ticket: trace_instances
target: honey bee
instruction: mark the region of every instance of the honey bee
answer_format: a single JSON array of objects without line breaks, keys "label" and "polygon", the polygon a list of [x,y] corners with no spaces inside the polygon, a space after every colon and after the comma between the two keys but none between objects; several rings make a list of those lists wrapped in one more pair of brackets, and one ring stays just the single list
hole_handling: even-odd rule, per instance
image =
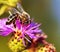
[{"label": "honey bee", "polygon": [[[29,24],[32,21],[30,20],[30,15],[22,9],[23,9],[22,7],[21,4],[18,3],[17,5],[17,9],[14,8],[12,8],[12,11],[9,11],[10,14],[10,16],[8,17],[8,20],[6,21],[6,25],[9,25],[10,24],[13,23],[16,28],[16,25],[15,22],[17,19],[20,20],[20,23],[25,25],[25,24]],[[17,10],[17,9],[19,9]],[[19,11],[18,10],[19,10]]]}]

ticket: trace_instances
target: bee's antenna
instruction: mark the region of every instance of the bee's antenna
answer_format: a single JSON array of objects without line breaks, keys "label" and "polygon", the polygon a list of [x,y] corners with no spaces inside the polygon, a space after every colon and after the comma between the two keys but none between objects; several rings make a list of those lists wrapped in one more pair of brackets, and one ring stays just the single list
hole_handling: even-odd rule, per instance
[{"label": "bee's antenna", "polygon": [[8,11],[10,15],[12,15],[11,11]]}]

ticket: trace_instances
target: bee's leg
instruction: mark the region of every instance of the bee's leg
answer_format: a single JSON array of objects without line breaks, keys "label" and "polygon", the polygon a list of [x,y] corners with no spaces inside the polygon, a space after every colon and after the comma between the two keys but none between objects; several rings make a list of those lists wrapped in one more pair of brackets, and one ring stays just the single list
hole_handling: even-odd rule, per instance
[{"label": "bee's leg", "polygon": [[24,39],[25,37],[25,41],[26,39],[30,44],[32,41],[32,40],[26,33]]},{"label": "bee's leg", "polygon": [[25,37],[26,40],[30,43],[32,42],[27,38]]},{"label": "bee's leg", "polygon": [[31,43],[32,43],[31,40],[30,40],[26,37],[24,37],[24,44],[26,48],[26,49],[30,47]]},{"label": "bee's leg", "polygon": [[15,20],[14,18],[13,23],[14,27],[16,28]]},{"label": "bee's leg", "polygon": [[22,18],[21,17],[19,18],[21,25],[22,23]]}]

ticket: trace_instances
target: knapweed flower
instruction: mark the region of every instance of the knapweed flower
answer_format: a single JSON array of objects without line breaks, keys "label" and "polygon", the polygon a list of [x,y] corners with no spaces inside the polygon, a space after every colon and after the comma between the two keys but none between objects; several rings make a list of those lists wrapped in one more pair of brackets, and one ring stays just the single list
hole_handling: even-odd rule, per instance
[{"label": "knapweed flower", "polygon": [[[17,5],[17,8],[19,11],[16,10],[14,7],[12,11],[13,13],[9,12],[10,14],[9,18],[7,19],[7,18],[0,19],[0,34],[1,36],[8,36],[8,35],[11,35],[11,37],[8,43],[9,48],[14,52],[56,52],[55,47],[52,44],[48,43],[45,39],[47,38],[47,35],[45,35],[45,33],[40,29],[39,28],[41,24],[36,23],[34,21],[30,19],[30,15],[24,11],[21,5],[19,5],[19,3],[17,3],[18,5]],[[9,2],[7,2],[7,5],[8,3],[11,2],[10,0],[8,0]],[[40,44],[45,45],[41,47]],[[14,4],[12,5],[12,3],[9,4],[11,5],[14,6]],[[0,1],[1,4],[2,0]],[[14,0],[11,1],[14,2]],[[17,0],[15,0],[16,2]],[[19,12],[19,11],[21,11]],[[6,9],[6,8],[5,8]],[[1,12],[1,11],[0,11]],[[2,14],[2,13],[1,13]]]},{"label": "knapweed flower", "polygon": [[[31,47],[27,49],[22,51],[23,52],[56,52],[56,48],[51,44],[47,45],[44,45],[40,46],[42,45],[36,46],[31,46]],[[33,43],[33,45],[34,45],[34,44]]]},{"label": "knapweed flower", "polygon": [[51,44],[50,45],[46,45],[42,47],[41,47],[36,51],[39,52],[56,52],[56,51],[55,47]]},{"label": "knapweed flower", "polygon": [[[17,32],[17,35],[21,35],[20,36],[18,39],[23,37],[23,39],[25,35],[28,34],[31,39],[34,39],[35,37],[35,39],[39,37],[40,36],[36,36],[36,34],[40,33],[41,35],[42,31],[43,30],[39,29],[39,26],[42,24],[38,24],[34,22],[32,22],[26,26],[22,25],[22,23],[21,25],[19,20],[16,20],[16,29],[13,24],[7,25],[6,24],[7,19],[1,19],[0,22],[0,35],[5,36],[6,36],[13,32]],[[16,35],[15,34],[15,36],[16,36]]]},{"label": "knapweed flower", "polygon": [[[14,26],[12,22],[10,25],[6,25],[7,18],[4,18],[4,19],[0,19],[0,34],[1,36],[6,36],[9,35],[10,33],[13,33],[12,38],[10,40],[8,44],[9,44],[9,46],[12,49],[12,51],[17,52],[18,50],[24,50],[26,48],[27,45],[26,44],[33,43],[31,42],[32,39],[36,40],[41,37],[41,35],[43,33],[41,29],[39,29],[39,27],[41,24],[37,24],[37,23],[35,23],[35,22],[31,21],[31,23],[25,26],[25,25],[21,24],[19,20],[16,20],[16,28]],[[30,37],[30,39],[28,37]],[[27,43],[25,41],[27,41]],[[28,36],[28,37],[25,36]],[[38,35],[39,34],[39,35]],[[26,40],[25,40],[26,39]],[[31,39],[31,40],[30,40]],[[29,43],[28,42],[29,42]]]},{"label": "knapweed flower", "polygon": [[[16,36],[12,36],[9,41],[8,44],[9,48],[14,52],[20,52],[24,50],[25,50],[26,47],[24,46],[23,41],[21,38],[18,40],[17,40],[19,36],[18,36],[16,32],[14,35],[16,35]],[[13,32],[12,34],[13,35]]]},{"label": "knapweed flower", "polygon": [[22,0],[0,0],[0,15],[2,15],[5,11],[6,13],[6,9],[11,9],[12,7],[16,7],[18,1],[19,2]]},{"label": "knapweed flower", "polygon": [[55,49],[54,45],[51,44],[47,45],[42,45],[34,46],[34,43],[33,46],[32,46],[29,48],[22,51],[23,52],[56,52],[56,47]]}]

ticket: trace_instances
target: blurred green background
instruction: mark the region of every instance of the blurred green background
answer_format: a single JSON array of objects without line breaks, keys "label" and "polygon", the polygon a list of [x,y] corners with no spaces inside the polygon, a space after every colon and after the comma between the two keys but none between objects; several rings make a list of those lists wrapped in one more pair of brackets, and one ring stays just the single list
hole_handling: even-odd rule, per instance
[{"label": "blurred green background", "polygon": [[[48,38],[46,40],[51,43],[54,44],[55,48],[56,46],[57,52],[59,52],[60,50],[60,39],[59,41],[60,37],[60,22],[59,24],[60,21],[58,21],[60,18],[58,19],[57,15],[55,16],[56,11],[55,13],[54,10],[53,6],[54,6],[52,2],[52,0],[22,0],[22,5],[26,12],[27,11],[31,16],[32,19],[33,17],[35,21],[39,23],[43,23],[42,24],[40,28],[48,35]],[[5,37],[0,36],[0,52],[12,52],[9,48],[7,44],[9,40],[10,37],[9,36]],[[1,16],[0,17],[0,18],[9,16],[7,14],[9,13],[5,13]],[[60,17],[60,16],[59,15],[59,17]]]}]

